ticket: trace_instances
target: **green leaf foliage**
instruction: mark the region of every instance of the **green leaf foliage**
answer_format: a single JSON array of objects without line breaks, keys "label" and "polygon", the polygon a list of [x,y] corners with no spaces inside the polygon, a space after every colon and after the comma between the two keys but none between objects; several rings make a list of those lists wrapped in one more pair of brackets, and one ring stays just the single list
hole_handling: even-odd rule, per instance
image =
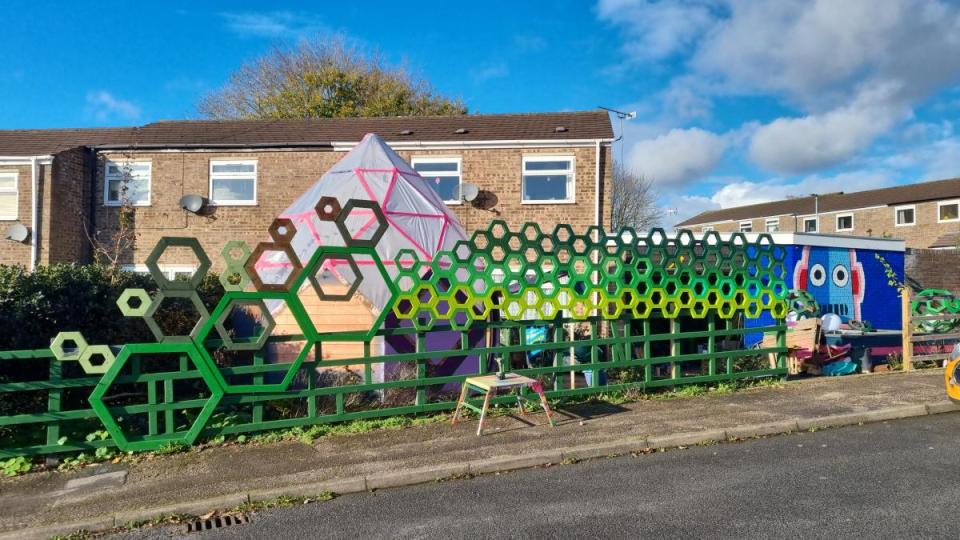
[{"label": "green leaf foliage", "polygon": [[[130,342],[148,342],[155,341],[142,319],[135,317],[124,317],[115,303],[126,288],[145,288],[152,296],[158,289],[149,276],[120,271],[99,265],[58,264],[39,268],[33,273],[20,266],[0,266],[0,326],[6,330],[0,333],[0,350],[38,349],[47,347],[58,332],[70,330],[81,332],[89,343],[118,345]],[[211,309],[224,293],[215,275],[208,275],[199,288],[200,298]],[[186,318],[192,315],[178,312],[175,305],[167,310],[166,316]]]}]

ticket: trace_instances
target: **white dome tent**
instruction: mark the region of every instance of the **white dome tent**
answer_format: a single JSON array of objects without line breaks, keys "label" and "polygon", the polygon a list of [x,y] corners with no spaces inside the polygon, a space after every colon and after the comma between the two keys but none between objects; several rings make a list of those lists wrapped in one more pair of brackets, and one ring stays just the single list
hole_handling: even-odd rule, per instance
[{"label": "white dome tent", "polygon": [[[278,218],[291,220],[296,230],[290,243],[300,262],[305,265],[322,246],[345,246],[343,232],[348,232],[353,239],[375,240],[375,250],[391,279],[396,277],[395,258],[400,250],[413,250],[422,261],[431,261],[438,251],[452,250],[457,242],[467,238],[463,228],[427,181],[375,134],[367,134],[360,143],[339,161],[282,213]],[[388,306],[390,292],[372,258],[359,255],[349,261],[331,256],[316,272],[317,280],[323,283],[339,284],[341,293],[356,279],[352,274],[358,271],[363,276],[355,291],[368,309],[377,314]],[[282,251],[268,251],[254,264],[263,283],[283,283],[294,267]],[[318,211],[336,211],[331,199],[335,199],[340,207],[347,207],[349,200],[377,202],[383,216],[377,216],[374,210],[359,203],[341,220],[346,231],[341,231],[333,220],[321,219]],[[331,302],[320,302],[324,305],[306,305],[311,316],[323,315],[322,311],[335,310],[339,307]],[[316,293],[305,289],[300,292],[301,299]],[[282,316],[282,305],[271,305],[271,311],[281,309],[277,316]]]}]

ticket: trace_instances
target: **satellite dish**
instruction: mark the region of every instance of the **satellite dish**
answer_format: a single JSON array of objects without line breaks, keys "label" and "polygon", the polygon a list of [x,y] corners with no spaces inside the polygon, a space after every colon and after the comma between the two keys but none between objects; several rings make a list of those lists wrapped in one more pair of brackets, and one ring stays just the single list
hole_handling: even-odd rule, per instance
[{"label": "satellite dish", "polygon": [[479,193],[479,189],[477,185],[470,183],[463,183],[459,188],[459,194],[461,199],[467,202],[471,202],[475,200]]},{"label": "satellite dish", "polygon": [[29,230],[23,225],[19,223],[14,223],[7,228],[4,234],[5,239],[11,240],[17,242],[25,242],[29,235]]},{"label": "satellite dish", "polygon": [[197,213],[204,207],[204,200],[202,196],[192,194],[183,196],[180,200],[180,204],[181,208],[192,213]]}]

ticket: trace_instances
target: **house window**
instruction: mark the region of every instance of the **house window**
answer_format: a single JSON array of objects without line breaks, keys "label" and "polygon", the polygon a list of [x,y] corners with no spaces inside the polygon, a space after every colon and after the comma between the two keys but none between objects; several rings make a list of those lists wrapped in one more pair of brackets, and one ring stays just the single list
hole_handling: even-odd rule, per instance
[{"label": "house window", "polygon": [[953,200],[951,201],[943,201],[938,203],[938,222],[951,222],[960,221],[960,200]]},{"label": "house window", "polygon": [[458,191],[462,181],[461,164],[461,158],[457,157],[414,157],[411,161],[414,168],[437,193],[446,204],[461,204]]},{"label": "house window", "polygon": [[778,232],[780,229],[779,222],[779,218],[769,218],[765,220],[765,228],[766,232]]},{"label": "house window", "polygon": [[841,232],[848,231],[852,231],[854,228],[854,218],[853,214],[840,214],[836,216],[836,231]]},{"label": "house window", "polygon": [[[175,281],[181,280],[186,281],[192,277],[196,270],[196,266],[186,265],[158,265],[161,272],[168,280]],[[121,266],[123,270],[138,274],[150,275],[150,270],[145,264],[125,264]]]},{"label": "house window", "polygon": [[104,204],[110,206],[118,206],[122,204],[128,204],[136,206],[146,206],[150,204],[151,192],[151,161],[131,161],[119,162],[107,161],[105,165],[105,183]]},{"label": "house window", "polygon": [[240,205],[255,205],[257,201],[257,160],[210,160],[210,175],[209,198],[212,203],[219,206]]},{"label": "house window", "polygon": [[710,226],[705,226],[701,228],[701,232],[710,232],[714,231],[714,227]]},{"label": "house window", "polygon": [[803,219],[803,232],[808,233],[818,233],[818,217],[809,217]]},{"label": "house window", "polygon": [[522,195],[521,202],[526,203],[575,203],[574,187],[575,177],[573,156],[552,156],[538,155],[536,156],[524,156],[522,160]]},{"label": "house window", "polygon": [[18,193],[18,172],[0,172],[0,220],[16,220],[18,217],[19,198]]},{"label": "house window", "polygon": [[915,205],[910,205],[908,206],[903,206],[895,207],[895,226],[911,226],[915,224]]},{"label": "house window", "polygon": [[750,221],[742,221],[744,222],[740,222],[739,227],[740,232],[747,233],[752,232],[752,222]]}]

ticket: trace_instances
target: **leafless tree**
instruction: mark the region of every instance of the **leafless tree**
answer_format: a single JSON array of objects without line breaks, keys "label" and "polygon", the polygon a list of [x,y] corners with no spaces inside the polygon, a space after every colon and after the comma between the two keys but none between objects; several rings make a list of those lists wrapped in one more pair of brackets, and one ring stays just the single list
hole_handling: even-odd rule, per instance
[{"label": "leafless tree", "polygon": [[129,167],[122,167],[123,180],[120,189],[119,205],[116,210],[115,223],[110,223],[103,227],[96,230],[89,230],[87,219],[80,219],[84,227],[84,233],[90,243],[94,260],[110,269],[114,276],[122,269],[123,261],[129,260],[136,243],[135,222],[136,208],[126,195],[128,191],[128,183],[132,177]]},{"label": "leafless tree", "polygon": [[388,66],[378,53],[366,54],[341,38],[333,37],[318,41],[304,41],[292,48],[278,48],[259,58],[243,65],[232,74],[226,86],[204,97],[198,105],[200,113],[213,119],[256,119],[417,115],[445,115],[464,114],[468,111],[461,101],[436,94],[427,82],[415,77],[405,68]]},{"label": "leafless tree", "polygon": [[650,179],[629,170],[620,163],[614,162],[610,193],[612,208],[611,226],[615,232],[625,225],[639,230],[643,230],[658,225],[663,217],[662,211],[657,205],[655,189]]}]

